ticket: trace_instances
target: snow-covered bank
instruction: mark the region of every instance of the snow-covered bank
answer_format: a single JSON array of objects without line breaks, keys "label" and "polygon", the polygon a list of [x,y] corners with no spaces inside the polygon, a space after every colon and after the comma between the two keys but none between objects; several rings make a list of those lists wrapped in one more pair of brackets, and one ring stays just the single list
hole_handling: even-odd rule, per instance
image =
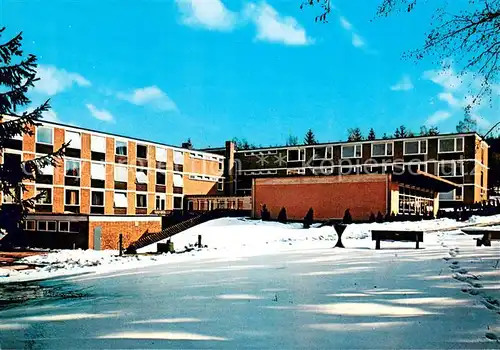
[{"label": "snow-covered bank", "polygon": [[[180,233],[172,238],[176,251],[183,251],[187,247],[192,247],[201,234],[202,244],[208,248],[194,250],[181,254],[145,255],[119,257],[117,251],[69,250],[55,251],[25,258],[18,262],[40,266],[31,270],[15,271],[0,269],[0,283],[37,280],[83,273],[101,274],[119,270],[138,268],[161,264],[174,263],[190,260],[223,257],[245,257],[266,254],[276,254],[293,250],[303,250],[333,247],[338,239],[333,227],[313,228],[304,231],[301,224],[286,224],[234,218],[224,218],[205,223]],[[466,245],[473,245],[472,238],[459,232],[442,232],[450,229],[480,223],[484,224],[500,222],[500,215],[488,217],[474,217],[468,222],[458,222],[448,219],[412,222],[403,222],[359,224],[349,225],[344,234],[343,241],[348,250],[363,248],[373,248],[374,244],[371,240],[370,231],[379,228],[433,231],[425,235],[423,247],[443,249],[444,241],[461,242]],[[395,242],[383,244],[383,248],[388,249],[405,247],[412,248],[414,243]],[[139,253],[154,253],[157,247],[156,243],[139,250]]]}]

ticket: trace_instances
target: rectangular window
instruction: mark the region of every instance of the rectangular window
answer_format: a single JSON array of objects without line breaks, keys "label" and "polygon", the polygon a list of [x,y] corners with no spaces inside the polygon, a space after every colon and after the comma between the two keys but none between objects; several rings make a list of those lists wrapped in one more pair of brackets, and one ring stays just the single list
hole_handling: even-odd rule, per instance
[{"label": "rectangular window", "polygon": [[223,171],[223,163],[224,165],[223,161],[219,161],[218,165],[219,167],[220,172],[222,169]]},{"label": "rectangular window", "polygon": [[53,129],[51,128],[39,126],[36,131],[36,142],[39,143],[47,144],[52,145],[53,143]]},{"label": "rectangular window", "polygon": [[114,177],[115,181],[120,182],[127,182],[128,180],[128,171],[127,167],[121,166],[115,166],[114,171]]},{"label": "rectangular window", "polygon": [[55,221],[38,221],[37,224],[38,231],[49,232],[55,232],[56,230],[56,226],[57,226]]},{"label": "rectangular window", "polygon": [[38,221],[37,223],[37,227],[38,231],[43,231],[41,232],[47,231],[47,221]]},{"label": "rectangular window", "polygon": [[116,155],[127,156],[127,142],[125,141],[116,140],[115,143],[115,153]]},{"label": "rectangular window", "polygon": [[80,162],[78,161],[70,160],[66,160],[65,163],[65,172],[66,176],[75,177],[80,177]]},{"label": "rectangular window", "polygon": [[47,165],[44,167],[39,168],[39,174],[44,175],[53,175],[54,173],[54,167],[50,164],[51,165]]},{"label": "rectangular window", "polygon": [[217,186],[217,190],[219,191],[223,191],[224,189],[224,179],[222,178],[221,177],[218,181]]},{"label": "rectangular window", "polygon": [[342,158],[358,158],[362,157],[362,150],[361,145],[344,145],[346,146],[342,146]]},{"label": "rectangular window", "polygon": [[91,151],[101,153],[106,153],[106,138],[104,137],[92,135],[91,138]]},{"label": "rectangular window", "polygon": [[438,152],[441,153],[462,152],[463,150],[463,138],[448,138],[446,139],[440,139],[439,141],[438,148]]},{"label": "rectangular window", "polygon": [[79,190],[67,189],[65,191],[65,205],[79,205],[80,195]]},{"label": "rectangular window", "polygon": [[443,192],[439,193],[439,200],[446,201],[451,201],[455,199],[455,190],[454,190],[447,192]]},{"label": "rectangular window", "polygon": [[288,162],[299,161],[304,161],[305,159],[305,149],[288,149],[287,152],[287,160]]},{"label": "rectangular window", "polygon": [[180,151],[174,151],[174,164],[183,165],[184,163],[184,153]]},{"label": "rectangular window", "polygon": [[444,177],[463,176],[463,163],[461,162],[456,162],[450,161],[452,162],[443,162],[439,163],[439,176]]},{"label": "rectangular window", "polygon": [[404,154],[406,155],[421,154],[425,154],[427,151],[427,141],[425,140],[417,140],[415,141],[404,141]]},{"label": "rectangular window", "polygon": [[166,197],[163,193],[163,195],[156,195],[156,199],[155,208],[157,210],[165,210],[166,206]]},{"label": "rectangular window", "polygon": [[24,224],[25,230],[28,231],[35,231],[35,221],[33,220],[26,220]]},{"label": "rectangular window", "polygon": [[286,174],[289,175],[304,175],[305,173],[305,169],[303,168],[299,169],[287,169],[287,170]]},{"label": "rectangular window", "polygon": [[147,146],[145,145],[139,145],[138,143],[137,148],[137,158],[146,159],[147,159]]},{"label": "rectangular window", "polygon": [[156,148],[156,159],[157,161],[166,162],[167,160],[167,151],[165,148],[157,147]]},{"label": "rectangular window", "polygon": [[136,207],[139,208],[147,208],[147,194],[136,194]]},{"label": "rectangular window", "polygon": [[332,159],[333,157],[333,151],[332,147],[328,146],[330,147],[319,147],[313,148],[313,159],[317,160],[326,159]]},{"label": "rectangular window", "polygon": [[104,206],[104,199],[105,195],[103,191],[92,191],[91,194],[91,205],[94,206]]},{"label": "rectangular window", "polygon": [[376,144],[372,144],[372,156],[376,157],[379,156],[392,156],[393,152],[393,144],[391,143],[374,143]]},{"label": "rectangular window", "polygon": [[70,230],[70,225],[69,221],[60,221],[59,224],[59,232],[69,232]]},{"label": "rectangular window", "polygon": [[165,185],[166,183],[166,176],[165,172],[157,171],[156,174],[156,184],[159,185]]},{"label": "rectangular window", "polygon": [[183,198],[181,197],[176,196],[174,197],[173,198],[173,208],[176,209],[182,209],[183,207]]},{"label": "rectangular window", "polygon": [[115,192],[114,195],[114,206],[118,208],[127,208],[128,204],[127,199],[127,193],[123,192]]},{"label": "rectangular window", "polygon": [[148,182],[147,169],[137,168],[136,173],[136,182],[142,184],[147,184]]},{"label": "rectangular window", "polygon": [[57,226],[55,221],[48,221],[47,224],[47,230],[50,232],[55,232],[57,230]]},{"label": "rectangular window", "polygon": [[36,200],[36,202],[37,204],[48,205],[52,204],[52,188],[37,188],[36,191],[36,196],[40,196],[38,195],[42,196]]},{"label": "rectangular window", "polygon": [[174,187],[183,187],[183,178],[181,174],[173,174],[173,177]]},{"label": "rectangular window", "polygon": [[91,163],[91,177],[92,179],[101,180],[105,180],[105,164],[97,163]]},{"label": "rectangular window", "polygon": [[68,148],[79,149],[81,148],[81,134],[76,132],[69,131],[65,131],[65,143],[67,143],[69,142]]},{"label": "rectangular window", "polygon": [[15,202],[15,198],[13,193],[9,194],[7,194],[3,193],[2,200],[3,203],[13,203]]}]

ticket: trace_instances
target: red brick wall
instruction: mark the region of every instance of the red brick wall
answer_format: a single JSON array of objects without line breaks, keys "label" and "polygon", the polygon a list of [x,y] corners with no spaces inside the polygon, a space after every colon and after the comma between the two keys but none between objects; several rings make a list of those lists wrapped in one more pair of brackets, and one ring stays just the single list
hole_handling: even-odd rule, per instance
[{"label": "red brick wall", "polygon": [[342,218],[346,209],[349,208],[353,219],[359,220],[368,219],[371,212],[376,213],[380,210],[384,215],[387,210],[387,175],[349,175],[347,176],[309,176],[278,178],[258,178],[254,180],[253,190],[254,202],[254,216],[259,217],[261,208],[265,204],[270,211],[272,218],[276,219],[281,208],[285,206],[288,219],[302,220],[311,206],[314,211],[314,219]]},{"label": "red brick wall", "polygon": [[154,218],[145,222],[143,217],[140,221],[134,221],[129,219],[126,221],[120,221],[121,217],[116,217],[116,221],[107,222],[95,221],[89,221],[89,248],[94,249],[94,228],[100,226],[102,230],[101,237],[101,250],[110,249],[118,249],[119,238],[119,234],[123,233],[123,244],[124,248],[128,248],[129,244],[137,240],[141,235],[147,231],[152,232],[157,232],[161,230],[161,220]]}]

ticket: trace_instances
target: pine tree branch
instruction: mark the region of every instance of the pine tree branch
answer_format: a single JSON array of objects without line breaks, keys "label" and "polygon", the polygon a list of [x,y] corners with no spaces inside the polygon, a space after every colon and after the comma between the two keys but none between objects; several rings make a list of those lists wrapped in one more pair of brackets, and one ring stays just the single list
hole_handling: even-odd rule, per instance
[{"label": "pine tree branch", "polygon": [[35,126],[39,126],[38,120],[42,119],[42,113],[50,109],[49,99],[41,105],[36,108],[30,112],[24,112],[20,115],[12,114],[9,115],[15,118],[10,120],[4,121],[0,124],[0,149],[4,147],[5,143],[6,142],[16,136],[24,134],[32,135],[31,128]]},{"label": "pine tree branch", "polygon": [[[12,56],[22,56],[22,50],[20,50],[22,38],[22,32],[21,32],[10,40],[4,44],[0,44],[0,58],[5,64],[9,64]],[[0,37],[4,31],[6,27],[2,27],[0,30]]]}]

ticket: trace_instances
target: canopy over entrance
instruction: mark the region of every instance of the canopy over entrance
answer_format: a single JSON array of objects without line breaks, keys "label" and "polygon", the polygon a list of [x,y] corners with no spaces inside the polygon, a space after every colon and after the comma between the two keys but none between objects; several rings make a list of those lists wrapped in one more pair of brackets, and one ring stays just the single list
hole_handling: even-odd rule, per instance
[{"label": "canopy over entrance", "polygon": [[411,185],[431,190],[435,192],[448,192],[459,187],[457,184],[443,178],[423,171],[418,170],[413,172],[406,171],[402,174],[392,174],[392,181],[403,183],[407,185]]}]

